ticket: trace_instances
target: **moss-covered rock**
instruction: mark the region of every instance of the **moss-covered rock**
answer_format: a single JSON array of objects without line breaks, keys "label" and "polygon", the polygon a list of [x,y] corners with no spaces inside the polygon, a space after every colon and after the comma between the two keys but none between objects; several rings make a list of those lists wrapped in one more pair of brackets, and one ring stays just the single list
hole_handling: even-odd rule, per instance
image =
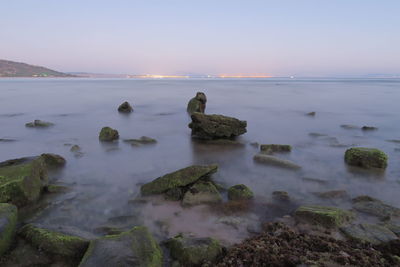
[{"label": "moss-covered rock", "polygon": [[47,168],[43,157],[35,157],[31,158],[23,158],[10,160],[0,163],[0,202],[7,202],[12,203],[20,207],[36,201],[40,196],[43,189],[48,184]]},{"label": "moss-covered rock", "polygon": [[206,104],[207,100],[206,95],[202,92],[197,92],[195,97],[190,100],[187,106],[187,111],[190,115],[196,112],[203,113],[205,112]]},{"label": "moss-covered rock", "polygon": [[118,111],[122,113],[131,113],[133,110],[132,106],[129,104],[130,103],[126,101],[124,102],[118,107]]},{"label": "moss-covered rock", "polygon": [[54,123],[44,121],[40,120],[35,120],[32,122],[26,123],[25,125],[26,127],[35,128],[46,128],[54,125]]},{"label": "moss-covered rock", "polygon": [[288,193],[289,192],[283,191],[274,191],[272,194],[273,199],[277,201],[283,201],[285,202],[290,201],[290,197]]},{"label": "moss-covered rock", "polygon": [[206,178],[213,173],[217,171],[218,167],[217,165],[208,165],[204,166],[198,165],[193,165],[165,175],[156,179],[149,183],[142,185],[141,190],[142,195],[161,194],[166,192],[171,189],[179,187],[184,187],[194,183],[202,178]]},{"label": "moss-covered rock", "polygon": [[207,115],[200,113],[193,113],[191,116],[192,122],[188,125],[192,130],[192,136],[196,138],[207,140],[216,139],[225,139],[233,138],[237,136],[241,135],[247,132],[246,128],[248,122],[239,120],[238,119],[221,115]]},{"label": "moss-covered rock", "polygon": [[345,153],[345,162],[350,165],[365,168],[379,168],[386,169],[387,165],[388,156],[382,151],[378,149],[372,148],[356,147],[358,148],[352,148],[348,149]]},{"label": "moss-covered rock", "polygon": [[353,208],[358,211],[372,215],[382,218],[384,218],[394,216],[400,217],[400,209],[387,204],[379,200],[366,195],[362,195],[357,197],[352,200],[353,204]]},{"label": "moss-covered rock", "polygon": [[219,203],[223,200],[219,192],[212,182],[199,182],[190,187],[190,188],[185,194],[182,201],[182,205],[185,206],[190,206],[202,204],[212,204]]},{"label": "moss-covered rock", "polygon": [[118,131],[109,127],[103,127],[100,132],[99,136],[99,140],[102,141],[108,142],[112,141],[117,140],[119,139],[119,135]]},{"label": "moss-covered rock", "polygon": [[143,136],[138,139],[125,139],[124,142],[127,143],[131,144],[133,146],[137,146],[149,144],[153,144],[157,143],[157,140],[153,138],[145,136]]},{"label": "moss-covered rock", "polygon": [[253,192],[245,185],[243,184],[239,184],[237,185],[231,186],[228,190],[228,199],[234,201],[249,200],[253,198],[254,196]]},{"label": "moss-covered rock", "polygon": [[258,163],[266,165],[278,167],[290,170],[298,170],[302,167],[293,162],[288,160],[278,158],[270,155],[262,154],[258,154],[254,156],[253,159],[256,163]]},{"label": "moss-covered rock", "polygon": [[166,241],[166,246],[169,248],[171,256],[175,259],[177,259],[182,266],[200,266],[203,264],[213,264],[222,252],[222,248],[218,240],[211,238],[199,238],[185,237],[180,235],[174,238],[170,239]]},{"label": "moss-covered rock", "polygon": [[45,163],[48,168],[57,168],[62,167],[66,164],[66,160],[61,156],[56,154],[48,153],[43,153],[45,154],[41,154],[41,156],[44,160]]},{"label": "moss-covered rock", "polygon": [[262,144],[260,147],[260,151],[264,153],[271,154],[277,152],[291,152],[292,148],[290,145],[274,144]]},{"label": "moss-covered rock", "polygon": [[13,241],[15,233],[17,220],[17,209],[15,205],[4,203],[0,203],[0,257],[9,249],[11,244]]},{"label": "moss-covered rock", "polygon": [[91,241],[90,245],[79,266],[80,267],[93,267],[126,266],[151,267],[162,267],[162,252],[159,246],[146,227],[135,227],[131,230],[117,235],[111,235],[95,240]]},{"label": "moss-covered rock", "polygon": [[28,224],[21,228],[20,233],[21,236],[30,243],[37,248],[46,252],[53,255],[57,255],[68,258],[79,259],[83,256],[90,242],[80,237],[68,235],[50,230],[38,227],[32,224]]},{"label": "moss-covered rock", "polygon": [[396,235],[391,231],[387,228],[383,226],[374,224],[367,224],[363,223],[365,224],[354,225],[346,227],[342,227],[341,230],[346,236],[352,239],[362,242],[366,242],[371,243],[375,245],[388,242],[398,239]]},{"label": "moss-covered rock", "polygon": [[343,210],[335,207],[317,206],[300,206],[295,212],[295,217],[298,221],[315,225],[317,225],[329,228],[333,228],[341,226],[345,223],[350,221],[354,218],[353,214],[349,211]]}]

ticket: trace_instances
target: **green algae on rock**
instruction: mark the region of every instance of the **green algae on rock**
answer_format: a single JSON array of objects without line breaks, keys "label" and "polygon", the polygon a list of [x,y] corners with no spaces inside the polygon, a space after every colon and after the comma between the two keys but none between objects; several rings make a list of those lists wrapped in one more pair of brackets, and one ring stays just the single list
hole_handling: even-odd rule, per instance
[{"label": "green algae on rock", "polygon": [[363,223],[363,224],[349,226],[340,228],[340,229],[345,235],[351,239],[354,239],[360,242],[368,242],[372,244],[379,244],[389,242],[393,240],[398,240],[397,236],[391,231],[387,228],[383,226],[374,224],[367,224]]},{"label": "green algae on rock", "polygon": [[23,158],[10,160],[0,163],[0,202],[7,202],[12,203],[19,207],[34,202],[39,199],[44,187],[48,184],[47,168],[43,157],[34,157],[30,158]]},{"label": "green algae on rock", "polygon": [[130,103],[126,101],[124,102],[118,107],[118,111],[122,113],[131,113],[133,110],[132,106],[129,104]]},{"label": "green algae on rock", "polygon": [[345,151],[345,162],[350,165],[365,168],[379,168],[386,169],[387,165],[388,156],[382,151],[374,148],[357,147],[355,148],[351,148]]},{"label": "green algae on rock", "polygon": [[203,113],[205,112],[206,104],[207,100],[206,95],[202,92],[197,92],[195,97],[191,99],[188,103],[187,107],[187,111],[190,115],[196,112]]},{"label": "green algae on rock", "polygon": [[253,159],[254,161],[261,164],[273,166],[287,169],[292,170],[297,170],[301,169],[301,166],[300,166],[295,163],[288,160],[278,158],[270,155],[262,154],[258,154],[253,157]]},{"label": "green algae on rock", "polygon": [[103,127],[100,132],[99,136],[99,140],[102,141],[108,142],[113,141],[119,139],[119,135],[118,131],[109,127]]},{"label": "green algae on rock", "polygon": [[0,203],[0,257],[9,249],[11,244],[13,241],[15,234],[17,219],[17,207],[11,204],[5,203]]},{"label": "green algae on rock", "polygon": [[218,257],[222,252],[222,248],[218,240],[211,238],[203,238],[185,237],[180,235],[166,241],[166,246],[169,248],[171,256],[175,259],[177,259],[182,266],[202,266],[202,264],[214,264]]},{"label": "green algae on rock", "polygon": [[338,227],[351,220],[354,218],[353,214],[349,211],[344,210],[334,207],[319,206],[315,206],[309,205],[311,206],[300,206],[295,212],[295,218],[300,222],[308,223],[310,224],[322,226],[328,228],[333,228]]},{"label": "green algae on rock", "polygon": [[54,255],[62,256],[62,257],[78,259],[83,256],[90,242],[80,237],[68,235],[50,230],[38,227],[32,224],[28,224],[21,228],[20,233],[21,236],[35,247],[48,253]]},{"label": "green algae on rock", "polygon": [[46,128],[54,125],[54,123],[44,121],[40,120],[35,120],[32,122],[26,123],[25,125],[26,127],[35,128]]},{"label": "green algae on rock", "polygon": [[44,160],[45,163],[48,168],[57,168],[62,167],[66,164],[66,160],[61,156],[56,154],[48,153],[43,153],[45,154],[41,154],[41,156]]},{"label": "green algae on rock", "polygon": [[277,152],[291,152],[292,148],[290,145],[274,144],[263,144],[260,146],[260,150],[261,152],[269,154]]},{"label": "green algae on rock", "polygon": [[138,139],[125,139],[124,142],[127,143],[131,144],[133,146],[138,146],[148,144],[153,144],[157,143],[157,140],[153,138],[145,136],[143,136]]},{"label": "green algae on rock", "polygon": [[80,267],[93,267],[126,266],[151,267],[161,267],[163,255],[160,247],[146,227],[135,227],[129,231],[116,235],[110,235],[91,241],[89,246],[79,266]]},{"label": "green algae on rock", "polygon": [[202,204],[212,204],[219,203],[223,200],[219,192],[212,182],[197,182],[191,187],[189,189],[185,194],[183,197],[182,204],[184,206],[190,206]]},{"label": "green algae on rock", "polygon": [[156,179],[149,183],[145,184],[141,186],[141,195],[161,194],[166,192],[171,189],[179,187],[184,187],[194,183],[202,178],[206,178],[213,173],[217,172],[218,166],[216,165],[208,165],[204,166],[198,165],[194,165],[187,167],[165,175]]},{"label": "green algae on rock", "polygon": [[245,185],[243,184],[240,184],[232,186],[228,189],[228,199],[233,201],[237,201],[248,200],[252,199],[254,196],[253,192]]}]

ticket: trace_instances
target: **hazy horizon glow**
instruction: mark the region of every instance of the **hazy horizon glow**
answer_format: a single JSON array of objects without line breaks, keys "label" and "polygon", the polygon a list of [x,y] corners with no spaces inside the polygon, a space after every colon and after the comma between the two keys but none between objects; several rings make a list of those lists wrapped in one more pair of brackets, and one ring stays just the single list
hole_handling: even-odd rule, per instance
[{"label": "hazy horizon glow", "polygon": [[52,1],[4,0],[1,7],[0,26],[0,58],[44,66],[66,72],[81,72],[170,75],[205,74],[228,75],[307,76],[360,75],[379,73],[400,74],[400,15],[400,1],[348,0],[322,1],[318,0],[244,1],[183,1],[171,0],[167,1],[89,0]]}]

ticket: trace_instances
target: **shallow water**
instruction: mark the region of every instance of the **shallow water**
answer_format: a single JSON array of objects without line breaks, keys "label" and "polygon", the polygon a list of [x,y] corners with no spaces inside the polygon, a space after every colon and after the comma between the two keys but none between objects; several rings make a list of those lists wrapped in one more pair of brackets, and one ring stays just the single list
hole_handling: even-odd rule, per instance
[{"label": "shallow water", "polygon": [[[177,203],[161,201],[158,197],[145,204],[129,201],[138,197],[140,185],[164,174],[194,164],[218,163],[220,168],[213,179],[227,186],[244,183],[255,191],[257,203],[270,202],[272,192],[278,190],[287,191],[297,203],[331,204],[315,197],[312,193],[343,188],[352,197],[362,194],[368,194],[400,208],[400,151],[400,144],[385,141],[389,139],[400,139],[399,108],[400,80],[316,80],[276,79],[256,80],[214,79],[165,80],[100,79],[0,79],[0,138],[17,140],[0,143],[0,161],[48,152],[60,154],[67,159],[67,166],[60,172],[52,175],[53,182],[71,187],[71,191],[54,197],[50,206],[31,220],[45,224],[76,227],[83,231],[93,232],[102,225],[131,228],[134,224],[146,224],[157,236],[171,236],[181,231],[192,232],[200,236],[214,235],[227,242],[236,242],[247,236],[246,230],[219,224],[220,214],[208,211],[206,206],[183,210]],[[208,99],[206,112],[233,116],[248,122],[247,133],[238,139],[247,145],[240,147],[224,147],[193,142],[190,137],[189,118],[185,111],[188,100],[194,96],[197,90],[205,92]],[[343,161],[345,144],[380,148],[389,155],[389,165],[384,173],[359,171],[347,168]],[[257,152],[250,142],[291,144],[294,150],[288,155],[282,155],[304,167],[299,173],[256,164],[251,159]],[[118,129],[121,140],[114,144],[103,144],[98,142],[98,134],[103,125]],[[137,138],[143,135],[158,139],[158,144],[135,147],[123,142],[122,139]],[[46,129],[25,128],[24,124],[35,119],[54,122],[56,126]],[[134,112],[129,115],[121,115],[115,110],[125,99],[133,104]],[[380,130],[367,132],[356,129],[351,130],[340,128],[342,124],[377,126]],[[253,222],[269,212],[266,208],[244,216]],[[84,153],[78,158],[66,144],[78,144]],[[304,177],[322,179],[325,183],[308,181]],[[309,111],[317,111],[316,117],[305,116]],[[320,133],[328,136],[314,137],[308,133]],[[332,203],[346,208],[349,203]]]}]

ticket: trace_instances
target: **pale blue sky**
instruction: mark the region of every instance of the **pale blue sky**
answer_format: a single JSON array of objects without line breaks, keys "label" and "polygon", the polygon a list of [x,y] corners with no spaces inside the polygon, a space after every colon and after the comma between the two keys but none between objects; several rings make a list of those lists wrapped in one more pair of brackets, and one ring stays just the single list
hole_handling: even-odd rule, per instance
[{"label": "pale blue sky", "polygon": [[361,75],[372,73],[400,73],[400,0],[278,0],[274,1],[182,0],[137,1],[119,0],[56,0],[0,0],[0,58],[42,65],[62,71],[77,71],[111,73],[127,73],[180,74],[184,73],[229,74],[270,74],[276,76],[286,76],[291,75],[310,76]]}]

